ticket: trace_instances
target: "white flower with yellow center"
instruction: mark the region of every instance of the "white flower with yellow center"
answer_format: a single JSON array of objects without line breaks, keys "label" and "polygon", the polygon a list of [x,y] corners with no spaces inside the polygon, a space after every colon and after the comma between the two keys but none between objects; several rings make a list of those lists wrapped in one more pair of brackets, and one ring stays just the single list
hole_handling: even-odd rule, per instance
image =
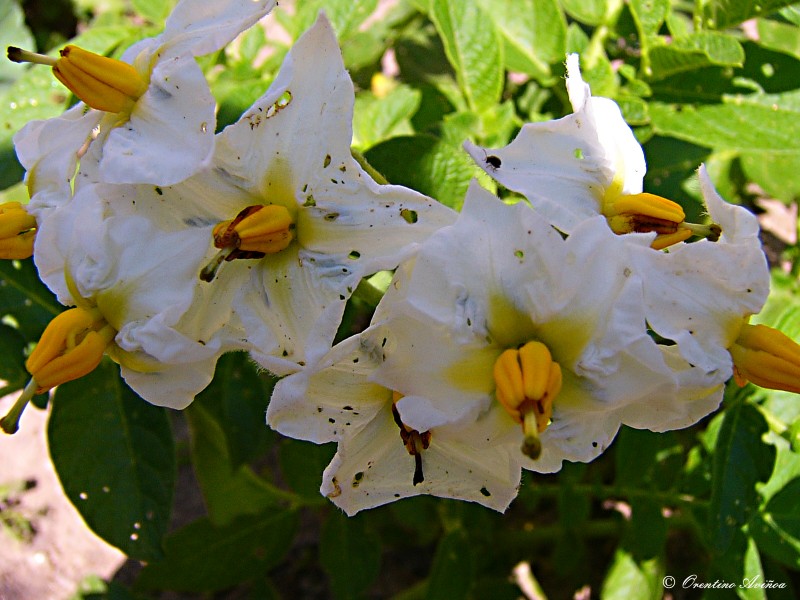
[{"label": "white flower with yellow center", "polygon": [[401,269],[379,307],[381,315],[388,315],[381,344],[384,360],[372,380],[404,396],[395,404],[401,421],[418,432],[456,424],[472,424],[498,410],[495,443],[505,442],[524,467],[543,472],[559,470],[563,460],[590,461],[608,446],[621,424],[657,430],[688,426],[719,406],[724,381],[717,370],[698,369],[682,358],[675,347],[658,345],[648,333],[642,291],[644,275],[629,251],[637,246],[648,251],[649,236],[636,236],[627,240],[613,234],[602,217],[589,218],[577,226],[566,240],[540,215],[523,204],[505,205],[473,183],[457,223],[436,233],[422,245],[411,269]]},{"label": "white flower with yellow center", "polygon": [[[192,231],[198,233],[196,284],[209,289],[228,288],[238,297],[217,310],[220,321],[233,309],[241,316],[254,357],[265,367],[280,374],[296,371],[302,363],[329,350],[347,301],[363,276],[385,269],[393,269],[435,230],[454,221],[456,212],[406,187],[377,184],[353,159],[350,148],[354,91],[330,24],[323,15],[292,47],[270,89],[235,123],[218,134],[211,166],[174,186],[132,185],[98,187],[109,214],[144,216],[165,231]],[[42,257],[36,257],[41,273],[57,272],[58,265],[51,269]],[[38,235],[48,239],[47,222]]]},{"label": "white flower with yellow center", "polygon": [[276,4],[275,0],[231,0],[208,2],[201,0],[181,0],[167,20],[164,32],[157,37],[143,40],[130,47],[119,60],[99,56],[74,46],[66,46],[58,59],[9,47],[9,58],[21,62],[32,62],[51,65],[56,77],[83,101],[59,117],[29,123],[13,138],[18,158],[27,171],[27,181],[33,201],[29,209],[39,219],[38,211],[59,205],[70,198],[70,186],[79,156],[88,151],[95,154],[100,166],[98,175],[103,181],[117,183],[148,183],[167,185],[183,180],[209,162],[213,152],[215,124],[215,101],[195,57],[218,50],[270,11]]},{"label": "white flower with yellow center", "polygon": [[516,495],[520,478],[520,467],[502,444],[496,444],[492,433],[498,426],[492,416],[467,425],[445,425],[423,431],[412,430],[402,422],[395,406],[398,394],[370,379],[381,362],[382,327],[378,325],[337,345],[319,361],[280,381],[273,392],[268,411],[268,423],[278,431],[291,437],[320,443],[338,441],[338,451],[322,476],[321,492],[349,515],[402,498],[422,494],[473,501],[503,512]]},{"label": "white flower with yellow center", "polygon": [[105,353],[120,364],[122,376],[141,397],[156,405],[182,409],[211,381],[218,357],[227,350],[247,349],[241,325],[234,313],[217,311],[218,306],[229,306],[235,290],[222,276],[221,286],[206,288],[197,281],[197,266],[205,255],[202,230],[188,229],[166,232],[141,216],[108,216],[97,186],[85,186],[67,206],[53,213],[47,224],[62,227],[61,245],[36,243],[35,259],[51,268],[41,277],[57,294],[60,302],[72,307],[51,321],[26,364],[32,379],[10,413],[0,423],[5,431],[14,432],[21,412],[34,393],[42,393],[62,383],[79,378],[96,368]]},{"label": "white flower with yellow center", "polygon": [[759,312],[768,296],[770,280],[768,265],[761,245],[757,218],[746,208],[728,203],[718,195],[705,169],[702,165],[698,173],[701,192],[710,217],[720,225],[722,234],[717,242],[702,240],[692,243],[675,245],[666,253],[635,250],[632,255],[637,265],[648,272],[644,287],[645,310],[650,327],[660,336],[674,342],[685,359],[705,370],[718,369],[722,378],[727,379],[739,365],[731,360],[731,349],[741,334],[748,329],[747,322],[750,316]]},{"label": "white flower with yellow center", "polygon": [[703,226],[686,223],[683,209],[675,202],[643,191],[643,180],[646,169],[643,151],[623,117],[617,104],[610,99],[592,96],[589,86],[581,78],[578,55],[572,54],[567,57],[567,88],[574,113],[559,119],[525,124],[515,139],[506,147],[498,149],[481,148],[467,140],[464,145],[467,152],[489,175],[508,189],[522,194],[561,231],[569,233],[584,220],[601,213],[606,217],[612,230],[619,234],[637,232],[657,232],[653,247],[660,249],[697,235],[714,239],[719,233],[716,226]]}]

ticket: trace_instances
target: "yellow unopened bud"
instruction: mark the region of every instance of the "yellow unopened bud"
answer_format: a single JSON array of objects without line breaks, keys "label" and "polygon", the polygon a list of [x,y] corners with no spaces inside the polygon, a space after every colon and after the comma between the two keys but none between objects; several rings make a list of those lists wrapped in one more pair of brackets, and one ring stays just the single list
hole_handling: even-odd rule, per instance
[{"label": "yellow unopened bud", "polygon": [[737,339],[731,347],[730,351],[734,364],[734,379],[741,387],[749,381],[761,387],[800,393],[800,346],[782,332],[764,325],[753,325],[745,324]]},{"label": "yellow unopened bud", "polygon": [[133,66],[122,61],[102,56],[82,49],[76,46],[68,45],[60,51],[60,58],[56,59],[48,56],[25,51],[14,47],[8,47],[8,58],[15,62],[29,62],[51,66],[55,77],[87,105],[96,109],[114,113],[130,110],[134,102],[147,90],[148,84]]},{"label": "yellow unopened bud", "polygon": [[266,255],[278,253],[289,246],[293,238],[294,222],[287,208],[280,205],[255,205],[244,208],[234,219],[218,223],[212,231],[215,247],[221,250],[201,271],[200,278],[204,281],[212,281],[222,262],[237,259],[245,259],[262,258]]},{"label": "yellow unopened bud", "polygon": [[610,227],[616,234],[657,232],[657,236],[651,245],[655,249],[659,250],[683,241],[694,235],[706,237],[714,241],[719,237],[720,227],[714,224],[707,226],[685,223],[685,213],[680,205],[668,199],[649,193],[641,193],[629,195],[608,196],[604,199],[602,211],[609,223]]},{"label": "yellow unopened bud", "polygon": [[0,427],[7,433],[17,432],[19,420],[24,409],[35,394],[43,393],[58,385],[81,377],[89,373],[99,365],[105,350],[115,337],[116,332],[105,320],[97,309],[72,308],[58,315],[49,323],[36,346],[26,362],[26,369],[33,376],[10,411],[0,422]]},{"label": "yellow unopened bud", "polygon": [[496,398],[511,417],[523,426],[524,440],[522,450],[529,458],[537,459],[542,448],[537,434],[544,432],[551,420],[554,400],[560,391],[562,384],[562,372],[559,364],[553,361],[550,351],[545,344],[535,341],[524,344],[519,350],[509,349],[503,352],[496,360],[493,371],[496,387]]},{"label": "yellow unopened bud", "polygon": [[33,253],[33,246],[36,230],[36,221],[34,217],[28,214],[23,206],[18,202],[8,202],[0,205],[0,258],[7,259],[22,259],[29,258]]}]

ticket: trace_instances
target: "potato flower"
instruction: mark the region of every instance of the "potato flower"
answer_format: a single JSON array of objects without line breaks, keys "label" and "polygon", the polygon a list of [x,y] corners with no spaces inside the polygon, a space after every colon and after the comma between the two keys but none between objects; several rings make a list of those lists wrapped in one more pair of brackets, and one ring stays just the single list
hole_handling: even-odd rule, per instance
[{"label": "potato flower", "polygon": [[270,11],[276,4],[275,0],[217,1],[181,0],[167,19],[164,31],[156,37],[143,40],[128,48],[119,60],[103,57],[71,45],[62,48],[59,59],[9,47],[9,58],[18,62],[33,62],[52,66],[54,75],[83,101],[58,117],[30,122],[13,137],[17,155],[27,172],[26,178],[32,200],[28,210],[39,220],[41,211],[60,205],[71,197],[70,181],[74,178],[78,158],[88,151],[96,155],[101,167],[99,173],[103,181],[117,183],[148,183],[167,185],[183,180],[209,162],[213,152],[215,124],[215,101],[195,57],[218,50]]}]

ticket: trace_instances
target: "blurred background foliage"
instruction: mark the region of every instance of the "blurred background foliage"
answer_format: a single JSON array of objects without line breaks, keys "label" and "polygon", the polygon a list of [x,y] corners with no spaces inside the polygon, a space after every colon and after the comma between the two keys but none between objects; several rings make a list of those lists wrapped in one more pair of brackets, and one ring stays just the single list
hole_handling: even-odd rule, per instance
[{"label": "blurred background foliage", "polygon": [[[568,464],[554,476],[525,473],[519,496],[504,516],[471,504],[425,497],[406,500],[346,518],[319,493],[320,476],[335,449],[282,438],[264,426],[264,413],[274,381],[237,353],[222,358],[214,381],[182,415],[146,404],[124,385],[113,362],[54,392],[48,429],[50,452],[65,491],[92,530],[132,559],[115,581],[87,581],[74,598],[369,598],[420,599],[587,598],[738,597],[749,600],[798,597],[800,558],[800,402],[791,394],[730,386],[722,410],[690,429],[663,434],[623,429],[612,447],[591,465]],[[331,19],[356,88],[353,147],[392,183],[405,184],[458,209],[472,176],[504,197],[460,149],[465,138],[490,147],[506,145],[524,122],[557,118],[571,111],[564,86],[565,54],[580,51],[584,75],[595,94],[615,98],[644,147],[648,162],[645,189],[682,203],[690,220],[702,219],[694,170],[705,161],[722,195],[761,214],[766,251],[773,267],[773,292],[760,320],[800,340],[796,198],[800,195],[800,4],[772,0],[283,0],[273,14],[220,52],[200,59],[219,104],[217,130],[234,121],[265,91],[289,47],[323,8]],[[95,52],[117,57],[136,40],[158,33],[175,0],[5,0],[0,10],[2,43],[52,53],[69,40]],[[39,281],[31,261],[0,262],[0,373],[6,394],[25,385],[24,356],[60,307]],[[0,200],[28,200],[11,138],[28,120],[56,116],[76,100],[44,69],[0,63]],[[175,501],[177,474],[193,473],[205,510],[196,515]],[[681,589],[685,577],[695,574],[698,582],[777,582],[783,588]],[[362,327],[370,308],[354,299],[348,307],[343,333]],[[668,574],[679,583],[667,591],[661,583]]]}]

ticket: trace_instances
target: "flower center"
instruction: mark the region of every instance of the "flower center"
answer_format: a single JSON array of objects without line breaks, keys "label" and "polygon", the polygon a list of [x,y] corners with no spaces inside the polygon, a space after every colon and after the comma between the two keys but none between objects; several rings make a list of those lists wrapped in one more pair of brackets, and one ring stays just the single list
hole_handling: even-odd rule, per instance
[{"label": "flower center", "polygon": [[430,444],[431,432],[427,431],[422,433],[410,428],[403,423],[396,407],[396,403],[402,396],[397,392],[393,392],[393,397],[392,412],[394,419],[400,430],[401,438],[406,449],[410,455],[414,457],[415,461],[415,469],[412,482],[414,486],[424,481],[422,462],[422,451],[428,448]]},{"label": "flower center", "polygon": [[531,341],[516,349],[505,350],[496,360],[493,372],[496,388],[496,398],[511,417],[522,426],[524,437],[522,452],[531,459],[537,459],[541,453],[541,442],[538,435],[545,431],[551,420],[554,400],[560,391],[562,384],[562,375],[560,365],[553,361],[549,350],[545,344],[537,341]]},{"label": "flower center", "polygon": [[30,52],[14,47],[8,47],[8,58],[15,62],[29,62],[51,66],[55,77],[87,105],[93,108],[113,113],[129,111],[134,103],[148,89],[148,82],[144,80],[133,66],[127,63],[93,53],[69,44],[61,50],[59,59],[48,56]]},{"label": "flower center", "polygon": [[36,230],[36,220],[32,215],[28,214],[24,207],[18,202],[7,202],[0,205],[0,258],[7,259],[22,259],[29,258],[33,253],[33,246]]},{"label": "flower center", "polygon": [[221,250],[201,271],[199,279],[209,282],[213,280],[222,262],[237,259],[255,259],[262,258],[268,254],[275,254],[288,247],[294,236],[293,232],[295,225],[287,208],[280,205],[254,205],[245,208],[232,220],[224,221],[216,225],[212,233],[215,247]]},{"label": "flower center", "polygon": [[112,342],[117,333],[96,308],[73,308],[59,314],[49,323],[36,346],[26,362],[26,367],[32,378],[19,398],[7,415],[0,422],[0,427],[9,434],[17,431],[19,419],[25,407],[34,395],[43,393],[56,386],[86,375],[98,366],[106,349]]},{"label": "flower center", "polygon": [[602,212],[606,217],[612,230],[617,234],[657,232],[657,236],[651,246],[655,249],[659,250],[683,241],[694,235],[708,238],[712,241],[717,241],[721,232],[720,226],[713,224],[706,226],[684,222],[685,214],[680,205],[668,199],[649,193],[644,193],[629,195],[617,195],[608,192],[603,201]]},{"label": "flower center", "polygon": [[729,350],[734,363],[734,379],[738,385],[743,386],[749,381],[761,387],[800,393],[800,346],[782,332],[766,326],[745,324],[736,340]]}]

